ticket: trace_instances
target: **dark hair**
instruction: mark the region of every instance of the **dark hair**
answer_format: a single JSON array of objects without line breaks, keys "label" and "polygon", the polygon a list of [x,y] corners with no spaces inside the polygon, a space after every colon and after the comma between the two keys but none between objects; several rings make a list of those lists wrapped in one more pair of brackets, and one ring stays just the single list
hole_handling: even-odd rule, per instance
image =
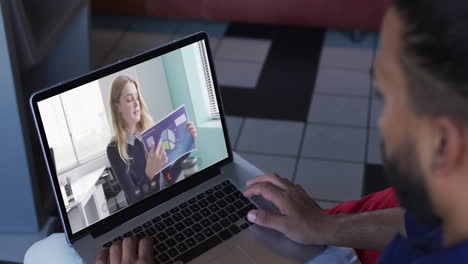
[{"label": "dark hair", "polygon": [[409,95],[413,108],[417,113],[433,115],[446,115],[468,123],[468,0],[394,0],[394,7],[403,22],[403,27],[400,60],[409,82]]}]

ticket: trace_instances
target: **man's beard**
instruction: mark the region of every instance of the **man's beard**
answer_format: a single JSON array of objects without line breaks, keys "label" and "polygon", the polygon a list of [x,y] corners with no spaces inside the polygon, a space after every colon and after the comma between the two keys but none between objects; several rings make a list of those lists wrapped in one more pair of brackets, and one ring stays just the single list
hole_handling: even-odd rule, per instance
[{"label": "man's beard", "polygon": [[386,178],[390,185],[394,187],[396,193],[401,206],[404,208],[422,224],[433,225],[440,224],[441,220],[440,217],[436,216],[424,179],[423,172],[418,160],[416,151],[413,143],[409,139],[405,143],[401,144],[397,150],[393,153],[388,155],[385,150],[385,145],[381,142],[381,150],[384,163],[384,167]]}]

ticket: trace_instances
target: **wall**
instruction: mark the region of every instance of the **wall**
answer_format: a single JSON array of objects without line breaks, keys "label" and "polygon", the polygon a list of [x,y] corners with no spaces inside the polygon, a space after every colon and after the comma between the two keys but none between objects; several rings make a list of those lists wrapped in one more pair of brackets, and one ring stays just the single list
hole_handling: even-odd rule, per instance
[{"label": "wall", "polygon": [[227,151],[225,147],[224,134],[219,120],[207,120],[206,115],[207,117],[206,109],[203,105],[203,101],[199,96],[203,94],[198,73],[196,67],[192,67],[197,63],[195,54],[189,54],[195,50],[187,47],[182,51],[178,50],[163,56],[163,61],[166,71],[167,80],[172,99],[173,105],[175,107],[185,104],[189,117],[196,125],[198,132],[197,147],[199,149],[191,154],[199,159],[199,169],[202,169],[228,156]]}]

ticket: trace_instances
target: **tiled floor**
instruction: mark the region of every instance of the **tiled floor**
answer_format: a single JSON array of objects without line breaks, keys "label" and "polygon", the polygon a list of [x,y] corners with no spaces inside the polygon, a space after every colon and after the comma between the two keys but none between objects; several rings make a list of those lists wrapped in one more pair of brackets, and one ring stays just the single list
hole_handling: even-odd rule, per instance
[{"label": "tiled floor", "polygon": [[380,182],[379,134],[377,124],[381,103],[373,94],[371,89],[370,70],[374,59],[378,35],[374,33],[366,33],[362,41],[354,42],[350,41],[350,32],[309,28],[282,27],[176,19],[125,17],[93,17],[93,60],[96,66],[102,66],[181,37],[202,30],[208,32],[222,94],[225,98],[229,134],[233,148],[245,158],[267,173],[275,172],[303,186],[322,207],[329,208],[340,202],[361,197],[369,184],[365,179],[372,176],[373,181]]}]

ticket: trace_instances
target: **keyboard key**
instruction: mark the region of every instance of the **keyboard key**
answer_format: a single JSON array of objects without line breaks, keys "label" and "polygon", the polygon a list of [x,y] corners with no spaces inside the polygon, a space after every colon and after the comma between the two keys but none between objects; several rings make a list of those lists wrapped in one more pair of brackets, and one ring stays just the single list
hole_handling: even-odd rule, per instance
[{"label": "keyboard key", "polygon": [[226,186],[230,184],[230,181],[228,180],[226,180],[221,183],[223,184],[221,185]]},{"label": "keyboard key", "polygon": [[220,222],[220,223],[223,227],[227,227],[231,225],[229,224],[231,224],[229,220],[225,219],[222,219]]},{"label": "keyboard key", "polygon": [[112,246],[112,241],[108,242],[103,245],[103,247],[108,248]]},{"label": "keyboard key", "polygon": [[217,213],[219,217],[220,215],[220,218],[224,218],[228,216],[228,213],[223,209],[219,210]]},{"label": "keyboard key", "polygon": [[209,216],[211,213],[207,208],[205,208],[201,210],[200,213],[205,217]]},{"label": "keyboard key", "polygon": [[210,189],[205,192],[206,195],[210,195],[213,194],[214,190],[212,189]]},{"label": "keyboard key", "polygon": [[197,234],[193,237],[199,242],[203,241],[206,237],[203,235],[203,234],[199,233],[201,234]]},{"label": "keyboard key", "polygon": [[181,230],[185,229],[185,225],[183,223],[179,222],[178,224],[177,222],[174,226],[175,229],[179,231],[183,231]]},{"label": "keyboard key", "polygon": [[237,212],[237,215],[241,218],[245,217],[250,210],[256,209],[257,208],[253,205],[248,205],[250,206],[247,206]]},{"label": "keyboard key", "polygon": [[174,221],[179,222],[183,219],[183,216],[179,213],[177,213],[172,216],[172,217]]},{"label": "keyboard key", "polygon": [[217,234],[224,240],[227,240],[232,237],[232,235],[229,230],[226,229],[222,231]]},{"label": "keyboard key", "polygon": [[176,230],[172,227],[169,228],[168,229],[167,227],[166,232],[168,236],[172,236],[176,234],[177,232],[177,230]]},{"label": "keyboard key", "polygon": [[203,227],[206,227],[212,224],[211,223],[208,219],[203,219],[200,223]]},{"label": "keyboard key", "polygon": [[175,240],[172,238],[168,238],[166,241],[166,245],[170,248],[175,246],[177,244]]},{"label": "keyboard key", "polygon": [[192,215],[192,219],[196,222],[199,222],[203,217],[198,213],[196,213]]},{"label": "keyboard key", "polygon": [[213,195],[211,195],[206,198],[206,199],[209,203],[213,203],[216,202],[217,198]]},{"label": "keyboard key", "polygon": [[191,211],[186,208],[187,209],[183,209],[181,212],[181,214],[185,217],[187,217],[191,215],[192,214]]},{"label": "keyboard key", "polygon": [[236,199],[232,196],[228,196],[224,198],[229,204],[234,202],[235,200]]},{"label": "keyboard key", "polygon": [[174,236],[174,237],[176,241],[180,243],[180,242],[184,241],[186,237],[181,233],[179,233]]},{"label": "keyboard key", "polygon": [[223,208],[227,206],[228,205],[226,201],[222,200],[218,200],[216,203],[219,207]]},{"label": "keyboard key", "polygon": [[190,236],[194,235],[194,233],[192,229],[190,228],[188,228],[184,230],[183,233],[186,237],[192,237]]},{"label": "keyboard key", "polygon": [[162,218],[159,216],[158,216],[152,219],[153,224],[154,223],[158,223],[157,222],[161,221]]},{"label": "keyboard key", "polygon": [[138,240],[140,240],[146,236],[146,234],[142,232],[141,232],[136,235],[136,236]]},{"label": "keyboard key", "polygon": [[161,215],[162,218],[166,218],[170,216],[170,212],[168,211],[164,213]]},{"label": "keyboard key", "polygon": [[188,248],[184,243],[181,243],[175,247],[180,251],[178,252],[183,252],[187,250]]},{"label": "keyboard key", "polygon": [[187,207],[189,205],[185,202],[179,205],[180,210],[181,209],[183,209]]},{"label": "keyboard key", "polygon": [[233,205],[229,205],[224,208],[228,213],[233,213],[237,211],[237,210]]},{"label": "keyboard key", "polygon": [[222,242],[217,236],[212,236],[212,237],[208,239],[197,245],[191,249],[190,249],[178,257],[173,260],[179,260],[185,263],[187,263],[197,257],[201,255],[210,249],[216,246]]},{"label": "keyboard key", "polygon": [[195,232],[196,233],[200,232],[203,228],[200,224],[197,223],[193,225],[192,228]]},{"label": "keyboard key", "polygon": [[216,223],[210,227],[216,232],[218,232],[222,230],[222,226],[220,224]]},{"label": "keyboard key", "polygon": [[175,223],[173,219],[170,217],[169,217],[165,219],[164,218],[163,222],[167,227],[171,226]]},{"label": "keyboard key", "polygon": [[123,233],[123,237],[127,238],[128,237],[132,236],[133,234],[133,232],[132,231],[128,231],[130,232],[126,232],[124,235]]},{"label": "keyboard key", "polygon": [[167,227],[161,222],[159,222],[155,224],[154,227],[157,231],[161,231],[165,229]]},{"label": "keyboard key", "polygon": [[133,229],[134,234],[135,233],[138,233],[144,230],[143,229],[141,226],[139,226]]},{"label": "keyboard key", "polygon": [[204,199],[200,201],[199,200],[198,205],[202,208],[207,207],[208,206],[208,202]]},{"label": "keyboard key", "polygon": [[230,194],[235,191],[237,190],[235,186],[231,184],[232,185],[227,185],[223,190],[224,193],[226,194]]},{"label": "keyboard key", "polygon": [[144,229],[145,228],[149,228],[148,227],[152,226],[152,223],[153,222],[149,221],[143,224]]},{"label": "keyboard key", "polygon": [[205,194],[203,193],[198,195],[197,194],[197,199],[201,200],[201,199],[205,198]]},{"label": "keyboard key", "polygon": [[210,228],[206,228],[202,233],[207,237],[209,237],[213,235],[214,235],[214,233]]},{"label": "keyboard key", "polygon": [[190,226],[194,224],[194,222],[191,218],[187,218],[183,220],[183,222],[186,226]]},{"label": "keyboard key", "polygon": [[215,204],[213,204],[209,206],[209,209],[213,212],[215,212],[219,210],[219,207]]},{"label": "keyboard key", "polygon": [[224,196],[225,198],[225,194],[221,191],[219,191],[215,193],[215,197],[219,199],[223,198]]},{"label": "keyboard key", "polygon": [[244,204],[239,200],[238,200],[234,202],[234,206],[238,209],[240,209],[244,207]]},{"label": "keyboard key", "polygon": [[237,190],[231,194],[232,196],[239,199],[240,197],[244,197],[242,193],[239,191]]},{"label": "keyboard key", "polygon": [[186,243],[188,247],[193,247],[198,243],[192,238],[190,238],[186,240],[185,243]]},{"label": "keyboard key", "polygon": [[146,229],[145,232],[148,236],[151,236],[155,234],[156,232],[156,230],[152,227],[150,227]]},{"label": "keyboard key", "polygon": [[232,226],[229,226],[229,230],[234,234],[236,234],[240,232],[241,230],[238,226],[234,225],[230,225]]},{"label": "keyboard key", "polygon": [[163,253],[164,254],[160,254],[158,257],[158,259],[161,263],[165,263],[170,260],[169,256],[165,253]]},{"label": "keyboard key", "polygon": [[119,240],[123,240],[123,238],[122,237],[118,237],[113,240],[114,242]]},{"label": "keyboard key", "polygon": [[162,232],[157,234],[156,235],[156,236],[159,241],[163,241],[167,239],[169,237],[164,233],[166,232]]},{"label": "keyboard key", "polygon": [[217,185],[213,188],[216,190],[220,190],[222,187],[222,185],[220,184]]},{"label": "keyboard key", "polygon": [[196,198],[193,198],[189,200],[188,203],[191,204],[195,203],[196,202]]},{"label": "keyboard key", "polygon": [[243,196],[239,197],[239,200],[243,203],[245,204],[243,205],[247,205],[251,204],[250,199],[249,201],[246,197],[242,195]]},{"label": "keyboard key", "polygon": [[168,253],[169,256],[173,258],[177,256],[179,253],[175,248],[170,248],[172,249],[169,249],[167,253]]},{"label": "keyboard key", "polygon": [[237,221],[238,219],[239,221],[239,217],[235,214],[230,214],[232,215],[229,215],[228,219],[233,223]]},{"label": "keyboard key", "polygon": [[168,249],[166,245],[163,243],[159,243],[159,244],[155,246],[155,249],[160,253],[162,253]]},{"label": "keyboard key", "polygon": [[196,204],[194,204],[189,207],[190,209],[193,213],[198,212],[201,208]]},{"label": "keyboard key", "polygon": [[169,211],[173,214],[176,213],[179,211],[179,208],[177,207],[173,208]]},{"label": "keyboard key", "polygon": [[217,222],[221,219],[215,214],[213,214],[209,216],[209,220],[213,223]]}]

